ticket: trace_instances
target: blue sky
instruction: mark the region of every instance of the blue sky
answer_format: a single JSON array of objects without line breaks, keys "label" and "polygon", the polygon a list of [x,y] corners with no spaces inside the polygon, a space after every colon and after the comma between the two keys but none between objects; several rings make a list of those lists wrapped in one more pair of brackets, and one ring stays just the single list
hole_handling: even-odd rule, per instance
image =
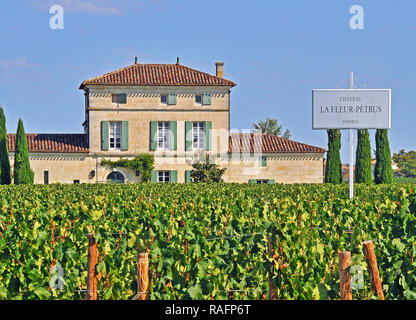
[{"label": "blue sky", "polygon": [[[269,1],[201,0],[18,0],[0,2],[0,103],[6,111],[8,132],[15,132],[18,118],[22,117],[27,132],[81,132],[84,113],[83,92],[77,89],[82,81],[132,64],[136,55],[141,63],[175,63],[178,55],[182,64],[215,75],[215,61],[224,61],[224,77],[238,83],[232,90],[231,103],[231,128],[248,129],[253,122],[269,117],[275,118],[292,131],[292,139],[321,147],[327,147],[326,131],[311,130],[311,91],[315,88],[346,88],[349,70],[355,72],[357,88],[392,88],[392,128],[389,132],[391,151],[396,152],[400,149],[416,149],[415,135],[416,111],[416,2],[412,0],[393,1],[383,0],[314,0]],[[64,7],[64,30],[52,30],[49,26],[49,7],[55,3]],[[364,7],[364,30],[352,30],[349,26],[349,8],[356,3]],[[348,132],[342,131],[342,161],[348,162]],[[370,132],[372,145],[375,150],[374,132]]]}]

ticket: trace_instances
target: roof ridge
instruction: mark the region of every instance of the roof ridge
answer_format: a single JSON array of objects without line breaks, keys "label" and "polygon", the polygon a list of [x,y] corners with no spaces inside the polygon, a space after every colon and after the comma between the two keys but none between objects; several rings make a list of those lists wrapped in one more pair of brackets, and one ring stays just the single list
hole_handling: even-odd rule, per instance
[{"label": "roof ridge", "polygon": [[194,85],[227,86],[236,86],[236,83],[221,77],[180,64],[158,64],[154,63],[150,64],[140,63],[135,63],[125,67],[85,80],[80,84],[80,89],[83,89],[85,85],[145,85],[158,85],[162,86],[181,85]]},{"label": "roof ridge", "polygon": [[210,76],[216,78],[220,80],[225,80],[225,81],[233,83],[235,85],[236,85],[233,81],[225,79],[225,78],[218,77],[215,75],[210,74],[206,72],[195,69],[184,65],[179,65],[181,64],[177,65],[191,70],[194,71]]},{"label": "roof ridge", "polygon": [[[296,145],[299,148],[297,151],[303,153],[308,152],[326,152],[326,149],[308,144],[300,142],[286,138],[281,137],[268,133],[261,133],[262,137],[269,137],[273,140],[280,141],[277,143],[287,145],[285,146],[279,146],[277,147],[282,149],[278,150],[274,148],[277,146],[272,146],[267,141],[262,139],[262,152],[273,153],[273,152],[282,153],[288,153],[286,152],[296,153]],[[236,133],[230,132],[230,145],[229,149],[232,153],[233,150],[232,139],[231,135],[238,135],[239,139],[243,143],[244,137],[248,137],[245,139],[254,139],[256,133],[251,132],[243,133]],[[251,141],[245,142],[249,144],[250,149],[252,145]],[[237,147],[239,150],[240,148],[238,145]]]}]

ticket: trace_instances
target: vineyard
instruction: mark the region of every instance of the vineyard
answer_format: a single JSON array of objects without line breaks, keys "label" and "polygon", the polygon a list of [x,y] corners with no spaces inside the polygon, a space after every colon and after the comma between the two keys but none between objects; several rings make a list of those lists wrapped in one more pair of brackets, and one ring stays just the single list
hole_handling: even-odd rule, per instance
[{"label": "vineyard", "polygon": [[[137,254],[148,252],[150,261],[148,299],[266,299],[270,280],[274,286],[274,298],[279,299],[340,299],[339,282],[338,251],[351,251],[352,265],[367,268],[361,245],[366,240],[373,240],[384,293],[386,299],[416,299],[416,189],[414,184],[372,185],[356,185],[356,196],[352,201],[348,199],[348,185],[318,185],[156,184],[143,184],[0,186],[0,299],[85,299],[87,286],[88,260],[88,234],[94,234],[98,247],[97,282],[97,299],[133,299],[137,292]],[[365,271],[363,288],[353,291],[353,299],[372,299],[377,297],[371,289],[369,277]],[[63,271],[61,288],[51,288],[50,281],[58,264]]]}]

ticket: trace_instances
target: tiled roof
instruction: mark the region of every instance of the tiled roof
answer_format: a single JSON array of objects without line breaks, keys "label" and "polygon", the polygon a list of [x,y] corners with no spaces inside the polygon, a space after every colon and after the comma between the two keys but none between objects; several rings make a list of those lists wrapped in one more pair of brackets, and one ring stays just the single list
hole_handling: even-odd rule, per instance
[{"label": "tiled roof", "polygon": [[[26,134],[28,145],[29,152],[54,153],[85,153],[89,151],[87,144],[87,138],[85,134]],[[10,153],[15,151],[16,134],[8,134],[8,149]]]},{"label": "tiled roof", "polygon": [[122,85],[155,86],[157,85],[164,86],[231,86],[232,87],[236,85],[234,82],[218,77],[178,64],[138,64],[137,63],[113,72],[105,74],[101,76],[84,81],[79,88],[82,89],[86,85]]},{"label": "tiled roof", "polygon": [[231,153],[235,152],[276,153],[323,153],[327,151],[325,149],[313,146],[268,134],[246,133],[231,133],[229,139],[229,152]]}]

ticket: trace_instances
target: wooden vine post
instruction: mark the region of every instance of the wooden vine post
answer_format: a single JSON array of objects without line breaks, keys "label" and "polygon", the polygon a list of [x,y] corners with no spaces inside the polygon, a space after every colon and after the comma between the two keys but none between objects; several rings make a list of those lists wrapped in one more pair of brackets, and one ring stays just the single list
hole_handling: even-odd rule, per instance
[{"label": "wooden vine post", "polygon": [[149,264],[148,253],[139,253],[138,255],[137,268],[137,284],[138,296],[138,300],[147,300],[148,296],[147,289],[148,291],[149,277]]},{"label": "wooden vine post", "polygon": [[341,300],[352,300],[351,279],[351,275],[348,270],[351,264],[351,256],[350,252],[346,251],[342,252],[339,252],[339,270],[340,284],[340,288]]},{"label": "wooden vine post", "polygon": [[[273,264],[271,263],[269,263],[269,270],[270,270],[268,278],[268,300],[276,300],[276,287],[274,283],[272,278]],[[273,258],[272,247],[272,242],[270,238],[268,240],[268,253],[271,258]]]},{"label": "wooden vine post", "polygon": [[384,300],[384,294],[382,289],[382,285],[380,277],[376,258],[374,248],[373,242],[371,241],[364,241],[363,244],[363,248],[366,259],[369,274],[372,288],[378,295],[380,299],[380,300]]},{"label": "wooden vine post", "polygon": [[97,278],[96,269],[98,254],[97,244],[96,242],[93,234],[89,234],[88,256],[88,273],[87,296],[87,300],[97,300]]}]

